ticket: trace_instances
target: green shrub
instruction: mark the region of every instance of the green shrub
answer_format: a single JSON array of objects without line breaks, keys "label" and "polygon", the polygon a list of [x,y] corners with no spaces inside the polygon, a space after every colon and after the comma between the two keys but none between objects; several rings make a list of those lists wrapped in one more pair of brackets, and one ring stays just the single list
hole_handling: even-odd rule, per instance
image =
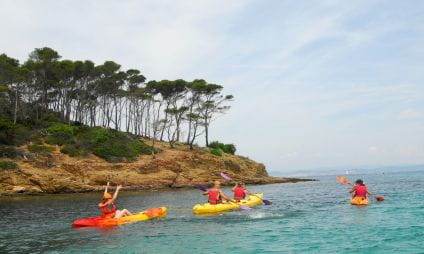
[{"label": "green shrub", "polygon": [[28,145],[28,150],[31,152],[41,154],[48,154],[54,151],[55,149],[54,147],[50,147],[42,145]]},{"label": "green shrub", "polygon": [[219,148],[211,148],[210,151],[210,153],[216,156],[220,156],[220,157],[223,155],[223,151]]},{"label": "green shrub", "polygon": [[49,135],[45,141],[49,144],[56,144],[58,145],[71,144],[75,143],[74,136],[74,127],[66,124],[60,123],[56,123],[47,129]]},{"label": "green shrub", "polygon": [[6,118],[0,117],[0,144],[11,145],[13,145],[14,130],[14,126],[12,122],[8,119]]},{"label": "green shrub", "polygon": [[27,143],[31,135],[31,131],[29,129],[22,125],[17,124],[13,124],[9,119],[0,117],[0,144],[10,145],[14,145],[18,146]]},{"label": "green shrub", "polygon": [[99,127],[88,128],[86,132],[82,132],[82,139],[86,142],[92,145],[96,145],[104,143],[113,138],[113,135],[111,134],[111,130],[106,129]]},{"label": "green shrub", "polygon": [[[53,112],[44,112],[39,119],[32,118],[23,120],[22,124],[13,124],[8,117],[0,117],[0,143],[9,146],[26,144],[32,142],[28,147],[29,152],[45,155],[51,153],[56,148],[43,145],[44,142],[62,146],[60,151],[71,156],[83,156],[92,153],[108,161],[115,162],[126,160],[133,160],[142,154],[152,154],[152,148],[146,144],[133,134],[120,132],[115,130],[98,127],[89,127],[75,121],[70,125],[60,121],[60,115]],[[19,155],[12,149],[8,148],[6,149],[0,149],[0,156],[13,158]]]},{"label": "green shrub", "polygon": [[13,124],[9,119],[5,118],[4,118],[0,116],[0,131],[2,131],[6,130],[11,129],[13,128]]},{"label": "green shrub", "polygon": [[25,144],[29,142],[31,138],[32,132],[30,129],[25,126],[21,125],[15,125],[13,136],[13,145],[18,146],[20,146]]},{"label": "green shrub", "polygon": [[19,149],[14,147],[15,146],[6,146],[0,145],[0,157],[6,157],[12,159],[14,159],[18,157],[23,157],[23,151]]},{"label": "green shrub", "polygon": [[17,169],[19,168],[17,164],[15,162],[11,161],[7,161],[3,160],[4,161],[0,161],[0,169],[5,170],[12,170]]},{"label": "green shrub", "polygon": [[211,148],[215,149],[219,149],[223,148],[224,144],[217,141],[212,141],[214,142],[209,143],[208,147]]},{"label": "green shrub", "polygon": [[95,146],[92,153],[111,162],[115,162],[122,161],[124,158],[128,160],[133,160],[141,154],[151,154],[151,148],[140,141],[136,140],[131,141],[128,143],[124,140],[114,142],[108,141],[102,143]]},{"label": "green shrub", "polygon": [[56,144],[61,146],[67,144],[71,144],[75,143],[74,137],[73,134],[64,132],[57,132],[50,135],[46,138],[46,143],[51,144]]},{"label": "green shrub", "polygon": [[228,153],[234,155],[236,151],[236,148],[234,144],[225,144],[224,147],[223,151],[226,153]]},{"label": "green shrub", "polygon": [[74,130],[74,127],[66,124],[60,123],[55,123],[50,127],[46,130],[50,133],[48,134],[61,133],[66,133],[73,134]]},{"label": "green shrub", "polygon": [[79,129],[79,134],[77,139],[80,141],[83,148],[104,159],[110,162],[117,162],[125,160],[133,160],[141,154],[151,154],[152,152],[151,148],[134,135],[120,132],[114,130],[97,127],[92,128],[88,128]]},{"label": "green shrub", "polygon": [[220,149],[224,152],[227,153],[232,154],[234,155],[236,151],[236,148],[234,144],[227,144],[221,143],[217,141],[214,141],[210,143],[208,147],[214,149]]},{"label": "green shrub", "polygon": [[[147,145],[142,141],[137,139],[135,139],[129,143],[129,146],[131,150],[136,151],[137,155],[137,156],[141,154],[148,154],[146,155],[152,154],[152,150],[151,146]],[[153,151],[156,153],[157,151],[158,150]]]},{"label": "green shrub", "polygon": [[60,151],[63,153],[68,155],[72,157],[83,156],[87,155],[87,151],[80,145],[76,144],[66,144]]},{"label": "green shrub", "polygon": [[38,131],[35,132],[34,131],[30,137],[30,140],[32,143],[40,145],[43,144],[43,138],[42,134]]},{"label": "green shrub", "polygon": [[53,124],[59,123],[63,121],[62,120],[61,113],[57,112],[49,111],[50,112],[45,112],[41,115],[41,119],[40,120],[44,123],[43,126],[47,126],[47,127]]}]

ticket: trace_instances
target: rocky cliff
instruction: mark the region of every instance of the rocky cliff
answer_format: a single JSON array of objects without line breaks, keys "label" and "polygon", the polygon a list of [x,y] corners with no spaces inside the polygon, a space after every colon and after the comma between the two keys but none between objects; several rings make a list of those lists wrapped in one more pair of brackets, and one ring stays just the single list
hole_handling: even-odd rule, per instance
[{"label": "rocky cliff", "polygon": [[264,165],[245,157],[227,154],[221,157],[210,154],[208,149],[202,148],[191,150],[186,145],[178,145],[171,150],[167,144],[159,141],[158,146],[160,151],[154,158],[150,155],[142,155],[136,161],[120,163],[110,163],[93,155],[80,158],[70,157],[60,152],[58,148],[49,155],[30,155],[20,160],[15,161],[20,169],[8,170],[2,170],[0,177],[0,194],[11,195],[20,193],[27,194],[60,193],[85,192],[101,190],[108,180],[113,184],[122,184],[125,189],[153,189],[190,187],[200,184],[206,184],[216,179],[220,179],[219,173],[224,172],[236,180],[241,180],[248,184],[261,184],[305,181],[302,179],[273,177],[268,175]]}]

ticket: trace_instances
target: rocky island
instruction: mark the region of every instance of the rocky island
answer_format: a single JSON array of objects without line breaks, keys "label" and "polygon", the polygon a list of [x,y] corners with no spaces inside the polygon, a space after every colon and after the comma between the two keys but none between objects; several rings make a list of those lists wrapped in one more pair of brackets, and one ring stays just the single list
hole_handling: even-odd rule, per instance
[{"label": "rocky island", "polygon": [[228,174],[235,180],[241,180],[249,184],[262,184],[292,182],[304,181],[309,179],[287,178],[273,177],[268,175],[264,165],[245,157],[228,154],[219,157],[211,154],[207,148],[197,148],[190,150],[188,146],[179,143],[172,149],[164,142],[158,142],[157,145],[161,152],[157,153],[154,158],[150,155],[141,155],[137,160],[130,162],[111,163],[91,154],[84,158],[71,157],[60,152],[58,146],[51,146],[54,150],[48,155],[33,154],[22,148],[25,151],[21,160],[16,160],[17,169],[2,170],[0,177],[0,195],[29,194],[44,194],[84,192],[101,190],[108,180],[113,184],[123,184],[126,189],[155,189],[193,187],[200,184],[208,184],[211,180],[219,179],[219,173],[224,172]]}]

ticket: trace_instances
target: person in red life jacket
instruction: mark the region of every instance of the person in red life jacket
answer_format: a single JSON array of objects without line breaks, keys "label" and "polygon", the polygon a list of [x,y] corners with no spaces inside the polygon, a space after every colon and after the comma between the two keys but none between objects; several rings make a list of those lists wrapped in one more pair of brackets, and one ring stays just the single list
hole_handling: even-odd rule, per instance
[{"label": "person in red life jacket", "polygon": [[98,205],[101,209],[104,217],[111,218],[119,218],[132,215],[127,209],[117,210],[116,206],[114,202],[117,198],[119,191],[122,187],[121,185],[118,185],[113,196],[112,195],[108,193],[109,182],[108,182],[104,192],[103,199]]},{"label": "person in red life jacket", "polygon": [[216,180],[215,182],[214,180],[213,186],[212,188],[203,193],[203,195],[208,195],[208,202],[213,205],[219,204],[222,203],[222,199],[224,199],[228,201],[233,201],[223,193],[220,189],[221,185],[220,181]]},{"label": "person in red life jacket", "polygon": [[241,181],[240,183],[236,183],[236,184],[232,189],[232,190],[234,194],[234,200],[239,201],[242,199],[244,199],[246,196],[246,194],[250,195],[254,195],[254,194],[250,192],[246,189],[244,184]]},{"label": "person in red life jacket", "polygon": [[367,197],[367,195],[373,195],[369,192],[368,191],[366,186],[361,179],[358,179],[357,181],[356,179],[355,186],[348,192],[353,193],[353,198],[358,197],[362,197],[366,199]]}]

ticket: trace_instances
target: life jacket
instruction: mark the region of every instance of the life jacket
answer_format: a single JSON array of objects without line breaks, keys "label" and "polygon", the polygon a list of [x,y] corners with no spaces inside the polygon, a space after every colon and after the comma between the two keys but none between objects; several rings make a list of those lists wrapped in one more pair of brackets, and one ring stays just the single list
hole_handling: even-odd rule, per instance
[{"label": "life jacket", "polygon": [[215,189],[210,189],[209,191],[208,189],[208,194],[209,194],[208,198],[208,202],[211,204],[215,205],[216,204],[222,203],[222,198],[220,196],[219,190]]},{"label": "life jacket", "polygon": [[238,187],[236,188],[235,188],[233,192],[234,192],[234,198],[236,201],[240,201],[240,200],[245,198],[246,194],[245,193],[245,189],[242,187]]},{"label": "life jacket", "polygon": [[117,209],[114,203],[111,204],[112,208],[110,209],[108,209],[108,205],[102,206],[101,208],[103,215],[103,217],[109,218],[113,218],[115,215]]},{"label": "life jacket", "polygon": [[367,191],[367,187],[364,185],[356,185],[356,189],[355,192],[354,197],[362,197],[366,198]]}]

